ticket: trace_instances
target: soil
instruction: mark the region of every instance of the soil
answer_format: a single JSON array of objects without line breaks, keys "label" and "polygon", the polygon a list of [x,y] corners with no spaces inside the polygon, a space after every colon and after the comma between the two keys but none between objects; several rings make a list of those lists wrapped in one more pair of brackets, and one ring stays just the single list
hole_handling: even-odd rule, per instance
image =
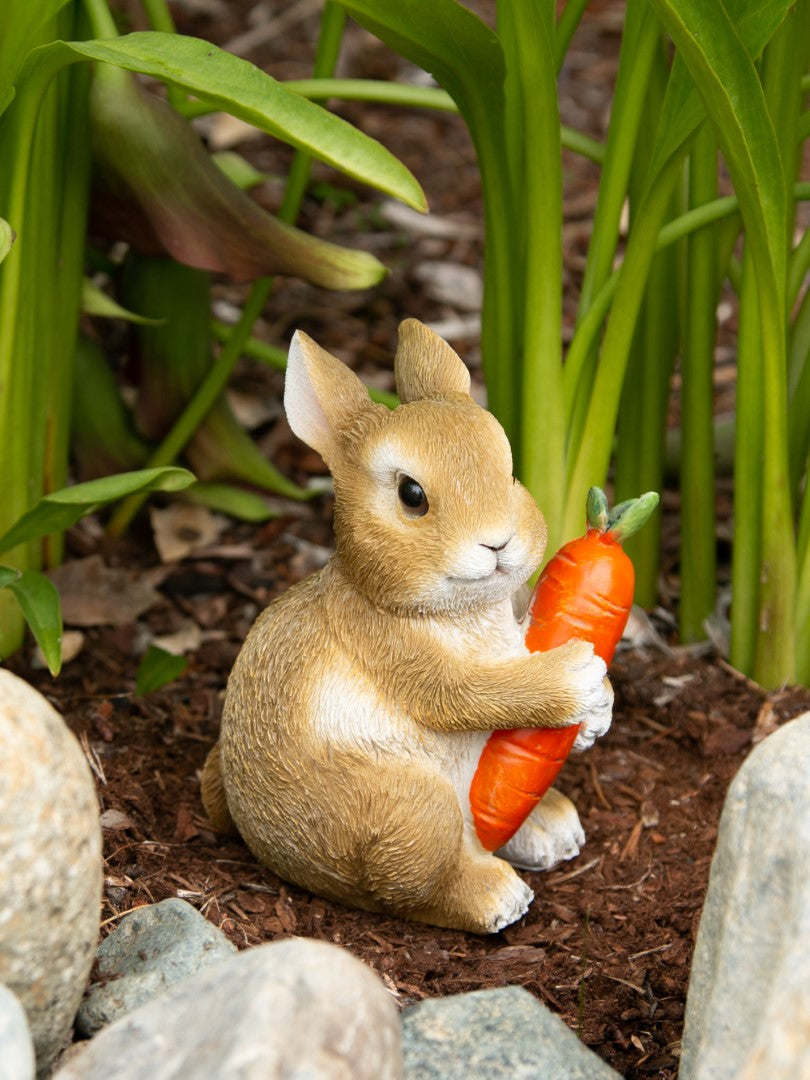
[{"label": "soil", "polygon": [[[521,921],[489,939],[349,910],[284,883],[260,866],[241,842],[215,836],[199,802],[199,771],[217,732],[227,674],[249,626],[261,608],[315,566],[331,543],[329,495],[304,506],[278,503],[281,516],[261,526],[231,523],[215,543],[195,549],[184,559],[161,565],[145,515],[124,540],[109,541],[93,523],[80,525],[68,535],[68,560],[100,552],[106,564],[158,584],[159,602],[138,619],[119,626],[88,626],[82,651],[54,681],[25,652],[11,666],[45,693],[78,735],[96,779],[106,824],[103,934],[136,906],[179,895],[200,909],[241,948],[297,934],[339,943],[373,967],[401,1007],[425,998],[508,984],[523,985],[579,1033],[584,1042],[625,1077],[676,1076],[690,961],[725,791],[753,743],[810,706],[810,691],[787,688],[767,694],[709,650],[678,647],[672,630],[677,604],[677,491],[670,491],[665,501],[665,605],[652,616],[658,638],[643,635],[619,652],[612,669],[617,705],[612,729],[590,752],[569,760],[557,784],[578,805],[588,840],[580,856],[550,872],[525,874],[537,897]],[[479,378],[475,329],[464,302],[443,298],[425,284],[424,265],[439,259],[479,270],[482,254],[480,193],[473,151],[462,122],[452,115],[352,105],[338,111],[389,146],[423,182],[433,213],[452,224],[448,234],[389,225],[379,196],[318,168],[301,217],[306,228],[337,241],[373,250],[392,270],[380,288],[359,294],[328,294],[295,281],[279,282],[257,332],[283,347],[295,327],[303,328],[377,384],[391,386],[390,357],[401,318],[462,323],[452,340]],[[248,56],[281,79],[308,74],[317,24],[312,3],[188,1],[174,9],[182,29],[227,45],[256,26],[261,12],[285,20],[273,35],[255,34]],[[560,84],[564,119],[598,137],[604,134],[621,29],[621,3],[594,3],[576,39]],[[566,156],[566,313],[570,322],[596,194],[594,170]],[[202,631],[185,676],[143,697],[134,693],[135,673],[146,642],[191,621]],[[301,482],[325,475],[321,460],[293,439],[277,409],[256,435],[280,467]],[[409,68],[355,26],[349,36],[341,73],[368,77],[407,77]],[[252,397],[278,403],[280,376],[246,362],[235,383]],[[239,147],[259,168],[281,176],[290,158],[287,149],[264,138]],[[218,304],[238,303],[245,292],[220,282]],[[260,194],[271,204],[279,202],[281,185],[270,181]],[[141,18],[136,8],[127,9],[135,27]],[[730,380],[718,373],[719,396]]]}]

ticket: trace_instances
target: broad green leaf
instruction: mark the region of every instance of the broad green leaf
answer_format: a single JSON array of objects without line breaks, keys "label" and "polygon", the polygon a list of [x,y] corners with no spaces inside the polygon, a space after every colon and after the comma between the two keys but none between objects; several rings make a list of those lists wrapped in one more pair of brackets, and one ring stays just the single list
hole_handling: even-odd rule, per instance
[{"label": "broad green leaf", "polygon": [[8,222],[0,217],[0,262],[1,264],[10,250],[15,240],[15,234]]},{"label": "broad green leaf", "polygon": [[82,58],[101,61],[175,85],[369,185],[421,210],[427,209],[423,191],[408,169],[378,142],[331,113],[291,91],[252,64],[201,39],[144,30],[108,40],[57,42],[36,51],[34,62],[53,67],[56,52],[70,62]]},{"label": "broad green leaf", "polygon": [[44,575],[33,571],[21,571],[8,567],[0,566],[0,588],[7,587],[12,591],[39,646],[52,675],[57,675],[61,667],[62,620],[59,594],[53,582]]},{"label": "broad green leaf", "polygon": [[187,670],[188,662],[184,656],[173,654],[155,645],[150,645],[143,657],[136,674],[136,681],[135,692],[139,695],[143,695],[159,689],[178,678]]},{"label": "broad green leaf", "polygon": [[88,315],[104,318],[112,318],[140,324],[156,325],[165,321],[165,319],[156,319],[147,317],[128,310],[88,279],[84,279],[82,291],[82,311]]},{"label": "broad green leaf", "polygon": [[133,471],[78,484],[47,495],[18,520],[14,526],[0,539],[0,552],[7,551],[21,543],[67,529],[84,516],[107,504],[136,493],[182,490],[195,482],[194,474],[177,466]]}]

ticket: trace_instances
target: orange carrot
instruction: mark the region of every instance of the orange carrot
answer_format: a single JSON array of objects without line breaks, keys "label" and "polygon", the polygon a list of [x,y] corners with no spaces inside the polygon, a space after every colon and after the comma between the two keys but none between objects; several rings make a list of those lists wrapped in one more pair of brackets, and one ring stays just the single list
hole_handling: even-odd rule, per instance
[{"label": "orange carrot", "polygon": [[[619,505],[610,514],[604,492],[594,486],[587,498],[587,532],[563,546],[546,565],[530,601],[526,646],[531,651],[547,651],[575,638],[591,642],[595,653],[609,665],[626,624],[633,600],[634,574],[632,563],[620,543],[646,521],[659,499],[654,491]],[[554,781],[578,734],[579,724],[562,728],[514,729],[493,732],[483,750],[469,792],[476,832],[484,848],[494,852],[511,838]]]}]

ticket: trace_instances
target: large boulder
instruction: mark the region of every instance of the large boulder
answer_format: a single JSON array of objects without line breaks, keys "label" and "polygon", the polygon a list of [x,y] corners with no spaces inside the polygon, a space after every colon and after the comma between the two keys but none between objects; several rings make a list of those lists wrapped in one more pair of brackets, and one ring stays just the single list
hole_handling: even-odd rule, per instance
[{"label": "large boulder", "polygon": [[35,1047],[38,1072],[43,1073],[68,1038],[94,958],[98,932],[102,874],[101,831],[93,778],[78,742],[53,707],[29,685],[6,670],[0,669],[0,856],[0,978],[18,997],[27,1015]]},{"label": "large boulder", "polygon": [[291,939],[246,950],[180,982],[99,1032],[84,1048],[69,1058],[52,1080],[107,1080],[114,1076],[126,1076],[127,1080],[184,1080],[191,1077],[238,1077],[242,1080],[264,1080],[269,1077],[316,1077],[320,1080],[400,1080],[402,1073],[399,1020],[395,1004],[379,979],[365,965],[338,946],[306,939]]},{"label": "large boulder", "polygon": [[680,1080],[790,1080],[810,1076],[810,712],[782,727],[753,750],[730,786],[723,811],[705,906],[701,918],[687,1000],[680,1072]]}]

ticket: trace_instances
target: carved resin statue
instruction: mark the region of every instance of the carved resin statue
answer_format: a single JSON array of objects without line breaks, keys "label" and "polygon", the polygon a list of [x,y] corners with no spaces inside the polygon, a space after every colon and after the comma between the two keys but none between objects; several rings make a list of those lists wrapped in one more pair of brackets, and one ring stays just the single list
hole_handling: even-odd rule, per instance
[{"label": "carved resin statue", "polygon": [[336,552],[324,569],[287,591],[264,611],[251,630],[230,675],[219,742],[210,753],[203,772],[202,799],[213,823],[220,831],[238,830],[255,856],[281,877],[322,896],[369,910],[480,933],[495,932],[523,915],[534,894],[511,866],[542,869],[577,854],[584,837],[574,804],[552,788],[508,844],[493,856],[482,848],[471,822],[469,784],[491,729],[582,724],[576,747],[586,748],[609,727],[612,698],[603,663],[583,641],[530,655],[511,601],[543,556],[546,532],[542,514],[512,474],[511,452],[501,425],[469,396],[469,373],[453,350],[419,321],[402,323],[394,373],[402,404],[392,411],[373,403],[354,372],[300,332],[291,341],[284,405],[294,433],[322,455],[334,476]]}]

